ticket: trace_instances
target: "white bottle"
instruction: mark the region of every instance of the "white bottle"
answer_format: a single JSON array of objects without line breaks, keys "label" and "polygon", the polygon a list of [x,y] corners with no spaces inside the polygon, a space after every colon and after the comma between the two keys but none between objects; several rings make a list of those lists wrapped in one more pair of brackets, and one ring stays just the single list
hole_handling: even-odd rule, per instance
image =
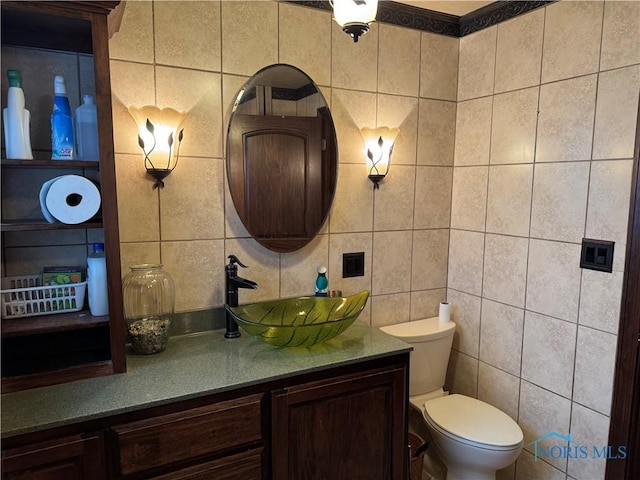
[{"label": "white bottle", "polygon": [[99,161],[98,127],[97,122],[97,111],[93,96],[89,95],[83,95],[83,104],[76,109],[77,151],[79,159],[87,161]]},{"label": "white bottle", "polygon": [[89,308],[93,316],[101,316],[108,315],[108,300],[107,279],[106,264],[104,252],[104,243],[93,243],[93,252],[87,257],[87,272],[88,292]]},{"label": "white bottle", "polygon": [[11,159],[33,159],[30,138],[30,112],[25,109],[25,100],[24,93],[22,89],[22,76],[20,70],[8,70],[7,73],[9,84],[7,95],[7,106],[3,111],[3,115],[5,138],[6,158]]}]

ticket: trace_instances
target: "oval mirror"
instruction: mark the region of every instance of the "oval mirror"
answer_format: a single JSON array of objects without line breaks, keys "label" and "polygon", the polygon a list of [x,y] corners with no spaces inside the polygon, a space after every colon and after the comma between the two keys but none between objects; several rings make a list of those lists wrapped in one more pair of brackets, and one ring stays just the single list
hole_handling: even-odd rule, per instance
[{"label": "oval mirror", "polygon": [[327,216],[334,196],[337,176],[337,141],[332,117],[322,94],[311,78],[298,68],[284,64],[276,64],[260,70],[241,89],[235,101],[227,135],[227,176],[232,200],[242,222],[253,238],[268,249],[279,252],[290,252],[301,248],[313,239],[322,226]]}]

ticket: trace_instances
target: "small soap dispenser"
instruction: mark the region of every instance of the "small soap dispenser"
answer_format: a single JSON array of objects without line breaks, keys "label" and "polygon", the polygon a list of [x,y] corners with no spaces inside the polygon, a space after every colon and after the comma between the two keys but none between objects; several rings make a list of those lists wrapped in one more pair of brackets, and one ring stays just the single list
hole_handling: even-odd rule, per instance
[{"label": "small soap dispenser", "polygon": [[315,296],[328,296],[328,280],[326,274],[327,268],[323,266],[317,268],[317,273],[318,273],[315,284]]}]

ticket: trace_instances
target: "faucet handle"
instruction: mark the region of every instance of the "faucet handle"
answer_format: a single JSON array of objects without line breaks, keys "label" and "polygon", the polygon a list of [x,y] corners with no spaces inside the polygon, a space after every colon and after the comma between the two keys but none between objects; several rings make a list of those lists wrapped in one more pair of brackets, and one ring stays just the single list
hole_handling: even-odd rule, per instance
[{"label": "faucet handle", "polygon": [[247,268],[247,266],[242,263],[235,255],[230,255],[228,256],[229,262],[229,266],[236,264],[244,268]]}]

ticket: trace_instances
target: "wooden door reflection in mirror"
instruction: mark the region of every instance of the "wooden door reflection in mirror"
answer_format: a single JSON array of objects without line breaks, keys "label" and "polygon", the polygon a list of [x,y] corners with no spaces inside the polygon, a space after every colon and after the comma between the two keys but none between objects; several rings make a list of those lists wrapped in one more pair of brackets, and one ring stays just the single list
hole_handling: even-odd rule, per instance
[{"label": "wooden door reflection in mirror", "polygon": [[238,95],[229,126],[227,141],[227,174],[232,199],[241,220],[253,238],[268,249],[279,252],[290,252],[301,248],[313,239],[322,226],[329,212],[335,191],[337,171],[337,149],[335,131],[330,112],[319,89],[305,73],[295,67],[279,64],[262,69],[248,81]]}]

